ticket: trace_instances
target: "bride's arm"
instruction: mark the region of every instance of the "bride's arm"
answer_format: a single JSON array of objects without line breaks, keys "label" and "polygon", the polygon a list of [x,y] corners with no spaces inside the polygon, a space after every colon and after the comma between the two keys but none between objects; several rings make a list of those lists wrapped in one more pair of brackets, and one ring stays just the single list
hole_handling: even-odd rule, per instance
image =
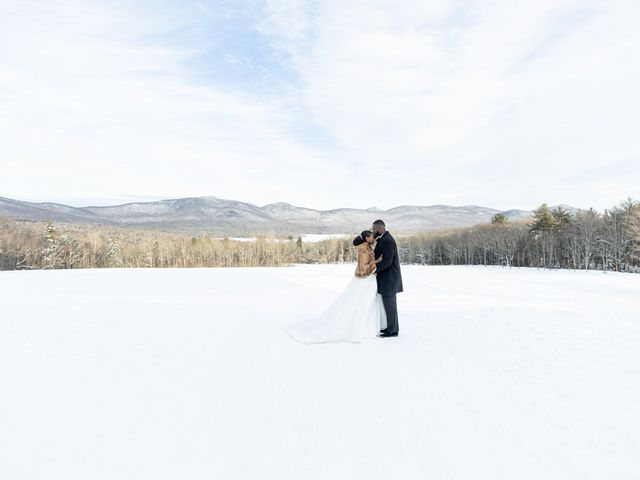
[{"label": "bride's arm", "polygon": [[361,277],[366,277],[376,272],[376,265],[373,256],[367,252],[359,248],[357,256],[357,261],[356,276]]},{"label": "bride's arm", "polygon": [[366,257],[366,266],[367,276],[372,274],[376,272],[377,268],[377,264],[374,257],[373,252],[367,252]]},{"label": "bride's arm", "polygon": [[371,251],[368,256],[369,267],[370,271],[369,275],[376,273],[377,269],[377,262],[374,255],[372,251]]}]

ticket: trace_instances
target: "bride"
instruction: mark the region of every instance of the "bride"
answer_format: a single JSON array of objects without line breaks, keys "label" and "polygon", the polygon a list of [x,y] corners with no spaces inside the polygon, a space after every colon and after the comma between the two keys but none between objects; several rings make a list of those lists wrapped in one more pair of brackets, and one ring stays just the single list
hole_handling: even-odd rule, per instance
[{"label": "bride", "polygon": [[341,295],[320,317],[304,321],[287,327],[286,331],[294,338],[303,343],[354,342],[361,342],[367,338],[376,337],[382,329],[386,328],[386,315],[381,296],[377,292],[376,268],[382,257],[375,259],[372,246],[374,242],[373,233],[369,230],[365,230],[352,241],[357,248],[357,265],[354,277]]}]

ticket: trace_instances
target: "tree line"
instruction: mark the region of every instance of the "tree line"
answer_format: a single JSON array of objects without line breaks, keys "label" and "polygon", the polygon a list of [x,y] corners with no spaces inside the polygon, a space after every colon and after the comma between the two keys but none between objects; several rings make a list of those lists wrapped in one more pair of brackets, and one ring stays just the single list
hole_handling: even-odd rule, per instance
[{"label": "tree line", "polygon": [[502,213],[494,216],[491,223],[453,230],[432,232],[403,238],[399,245],[404,262],[431,265],[497,265],[527,267],[589,269],[635,272],[640,272],[640,202],[628,200],[615,207],[600,213],[592,209],[572,213],[561,207],[551,209],[546,203],[537,208],[530,219],[510,222]]},{"label": "tree line", "polygon": [[[207,267],[238,267],[281,266],[294,264],[355,262],[355,252],[350,239],[334,238],[318,242],[305,242],[299,237],[277,238],[259,236],[253,241],[213,238],[207,235],[193,236],[181,234],[86,225],[56,225],[50,222],[27,222],[5,219],[0,221],[0,270],[27,269]],[[396,235],[402,263],[428,265],[494,265],[530,267],[589,269],[640,272],[640,203],[628,199],[615,207],[600,213],[592,209],[572,213],[560,207],[553,209],[544,204],[536,209],[530,219],[514,221],[498,213],[488,224],[409,235]]]},{"label": "tree line", "polygon": [[258,235],[253,241],[243,241],[226,238],[217,238],[206,235],[193,236],[164,232],[72,224],[57,225],[50,222],[17,221],[8,219],[0,219],[0,270],[33,269],[114,268],[215,267],[240,267],[281,266],[299,263],[340,263],[354,260],[354,253],[346,241],[332,240],[315,243],[303,243],[301,237],[278,238]]}]

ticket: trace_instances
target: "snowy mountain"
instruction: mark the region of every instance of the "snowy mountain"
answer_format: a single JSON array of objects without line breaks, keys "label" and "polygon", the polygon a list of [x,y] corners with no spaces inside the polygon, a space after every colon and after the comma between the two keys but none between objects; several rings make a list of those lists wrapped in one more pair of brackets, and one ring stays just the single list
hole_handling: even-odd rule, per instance
[{"label": "snowy mountain", "polygon": [[[373,207],[366,209],[345,208],[323,211],[300,207],[282,202],[269,204],[261,207],[248,203],[209,196],[134,203],[111,206],[72,207],[55,203],[33,203],[0,197],[0,215],[23,220],[46,220],[73,223],[79,222],[86,223],[159,229],[167,231],[188,231],[238,235],[262,233],[289,234],[330,234],[356,231],[370,226],[374,219],[383,218],[389,225],[391,230],[398,232],[418,232],[450,227],[460,227],[489,222],[499,210],[474,205],[462,206],[435,205],[429,206],[401,206],[386,210]],[[532,212],[520,210],[510,210],[503,212],[508,218],[515,219],[527,218]]]}]

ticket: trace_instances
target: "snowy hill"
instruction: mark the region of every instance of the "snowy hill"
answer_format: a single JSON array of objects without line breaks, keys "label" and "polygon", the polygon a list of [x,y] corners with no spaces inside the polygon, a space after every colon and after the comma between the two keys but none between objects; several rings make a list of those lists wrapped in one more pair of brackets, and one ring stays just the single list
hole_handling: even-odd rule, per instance
[{"label": "snowy hill", "polygon": [[374,339],[361,344],[300,345],[281,331],[285,325],[321,313],[351,279],[353,265],[249,269],[212,269],[20,271],[0,272],[0,479],[64,478],[68,480],[211,478],[226,479],[525,479],[640,479],[640,370],[640,318],[636,302],[640,295],[640,276],[627,274],[472,267],[403,267],[406,292],[399,296],[401,336],[395,339]]},{"label": "snowy hill", "polygon": [[[369,227],[374,220],[381,217],[397,232],[416,232],[448,227],[462,227],[488,222],[499,210],[478,206],[451,206],[443,205],[421,206],[400,206],[385,211],[374,207],[367,209],[357,209],[345,208],[323,211],[294,206],[283,202],[271,204],[260,207],[249,203],[210,197],[202,197],[162,200],[153,202],[142,202],[111,206],[73,207],[52,203],[32,203],[0,197],[0,215],[25,220],[44,220],[139,227],[176,231],[206,232],[229,235],[238,235],[262,233],[291,234],[335,234],[357,231]],[[505,214],[508,218],[517,219],[530,217],[531,212],[510,209]]]}]

